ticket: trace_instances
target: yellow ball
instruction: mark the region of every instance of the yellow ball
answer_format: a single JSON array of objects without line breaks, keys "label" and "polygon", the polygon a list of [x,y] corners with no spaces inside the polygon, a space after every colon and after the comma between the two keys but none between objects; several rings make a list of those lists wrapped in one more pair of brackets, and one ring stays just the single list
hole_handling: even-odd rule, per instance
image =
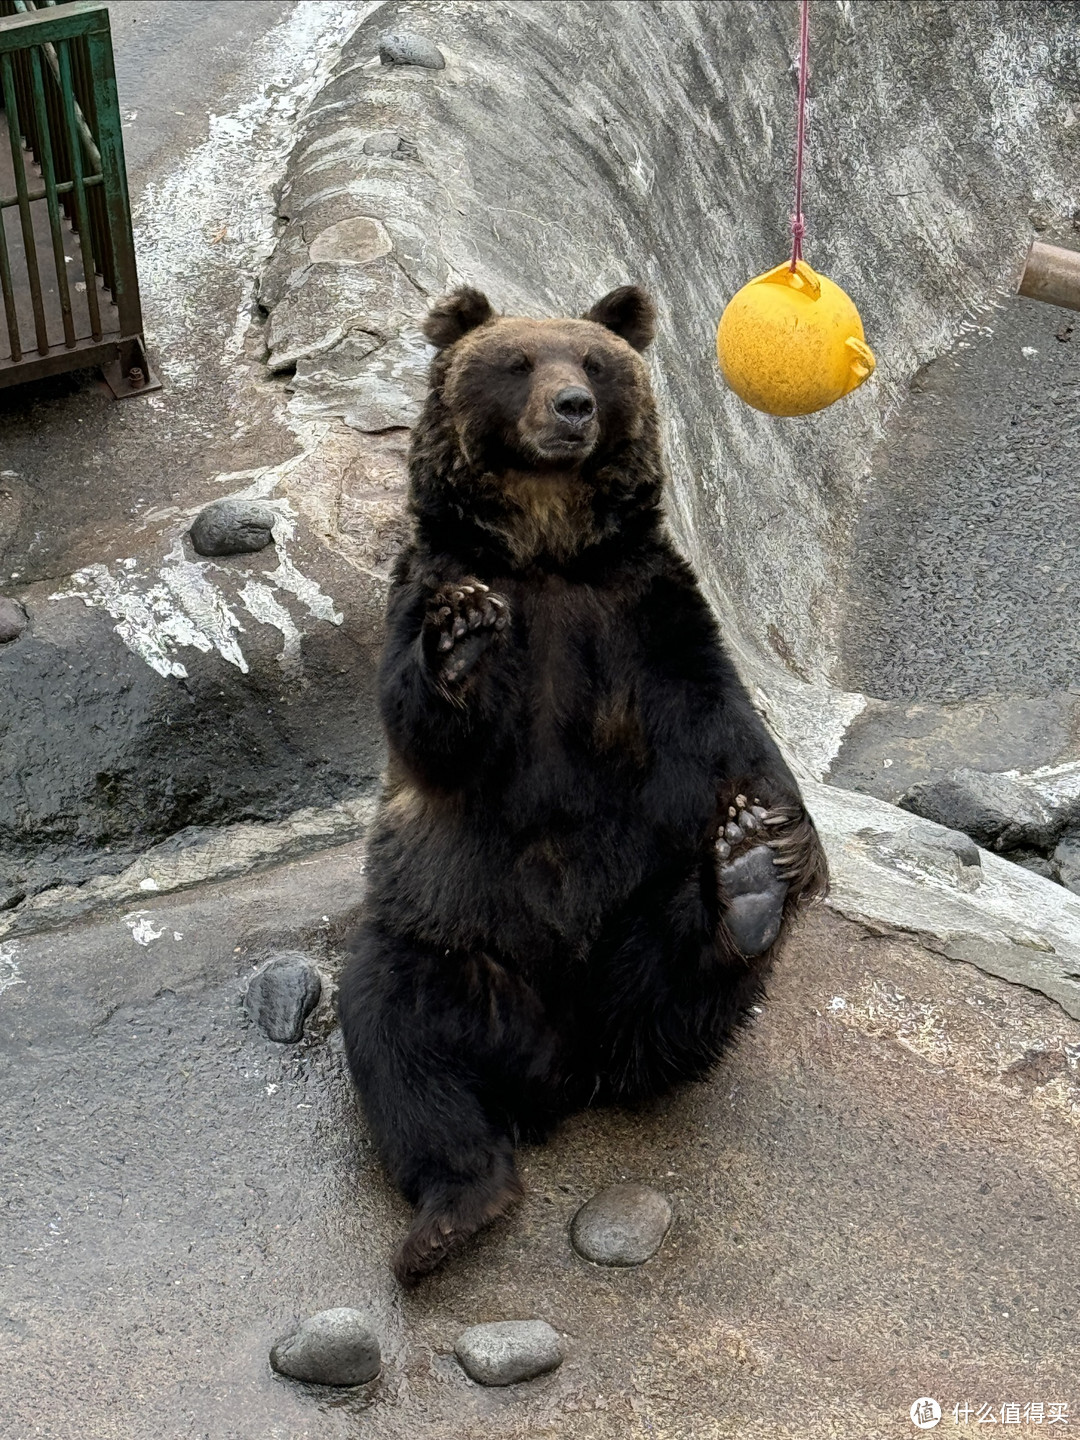
[{"label": "yellow ball", "polygon": [[770,414],[789,417],[811,413],[829,406],[861,385],[875,369],[875,357],[865,342],[862,324],[856,306],[841,288],[800,260],[793,272],[788,261],[759,276],[740,289],[727,305],[717,331],[717,352],[722,373],[729,387],[752,407]]}]

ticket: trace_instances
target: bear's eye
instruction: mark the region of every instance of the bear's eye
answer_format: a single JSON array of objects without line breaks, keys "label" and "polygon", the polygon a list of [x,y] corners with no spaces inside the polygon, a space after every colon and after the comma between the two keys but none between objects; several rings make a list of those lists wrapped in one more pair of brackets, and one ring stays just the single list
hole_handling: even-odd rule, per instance
[{"label": "bear's eye", "polygon": [[588,375],[595,377],[602,375],[604,371],[604,366],[602,360],[591,354],[586,356],[583,362],[583,368]]},{"label": "bear's eye", "polygon": [[506,367],[510,374],[525,374],[532,370],[532,362],[526,354],[522,353],[510,359]]}]

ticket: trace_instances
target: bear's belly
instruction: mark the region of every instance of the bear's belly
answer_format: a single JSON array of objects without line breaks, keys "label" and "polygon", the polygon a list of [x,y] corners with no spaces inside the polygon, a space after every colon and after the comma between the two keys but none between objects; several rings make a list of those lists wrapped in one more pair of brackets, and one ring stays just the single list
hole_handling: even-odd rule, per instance
[{"label": "bear's belly", "polygon": [[504,955],[535,956],[550,946],[587,946],[608,916],[657,868],[675,858],[636,786],[611,786],[597,773],[571,776],[572,784],[556,788],[540,774],[524,769],[497,793],[440,796],[406,785],[385,801],[373,833],[369,862],[369,906],[398,931],[409,930],[430,944],[455,949],[492,949]]}]

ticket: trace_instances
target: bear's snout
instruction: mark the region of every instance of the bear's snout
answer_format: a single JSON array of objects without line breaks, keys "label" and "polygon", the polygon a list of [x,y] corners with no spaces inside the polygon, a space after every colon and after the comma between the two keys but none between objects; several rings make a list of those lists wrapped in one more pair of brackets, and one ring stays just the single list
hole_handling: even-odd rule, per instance
[{"label": "bear's snout", "polygon": [[593,416],[596,410],[596,402],[590,391],[580,386],[569,386],[560,390],[552,400],[552,409],[559,418],[575,427],[584,427]]},{"label": "bear's snout", "polygon": [[581,463],[592,452],[599,438],[599,410],[597,399],[579,371],[574,375],[574,367],[560,366],[562,374],[534,376],[533,392],[520,422],[519,431],[535,455],[548,461]]}]

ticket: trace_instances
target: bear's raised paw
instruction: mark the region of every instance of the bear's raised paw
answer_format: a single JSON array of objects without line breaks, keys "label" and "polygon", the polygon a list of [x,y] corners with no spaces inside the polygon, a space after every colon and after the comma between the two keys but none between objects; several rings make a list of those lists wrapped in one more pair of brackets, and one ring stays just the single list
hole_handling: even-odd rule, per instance
[{"label": "bear's raised paw", "polygon": [[454,682],[463,679],[493,638],[507,626],[509,619],[509,603],[480,581],[470,578],[461,582],[444,586],[433,597],[424,620],[424,640],[429,659],[443,681]]}]

